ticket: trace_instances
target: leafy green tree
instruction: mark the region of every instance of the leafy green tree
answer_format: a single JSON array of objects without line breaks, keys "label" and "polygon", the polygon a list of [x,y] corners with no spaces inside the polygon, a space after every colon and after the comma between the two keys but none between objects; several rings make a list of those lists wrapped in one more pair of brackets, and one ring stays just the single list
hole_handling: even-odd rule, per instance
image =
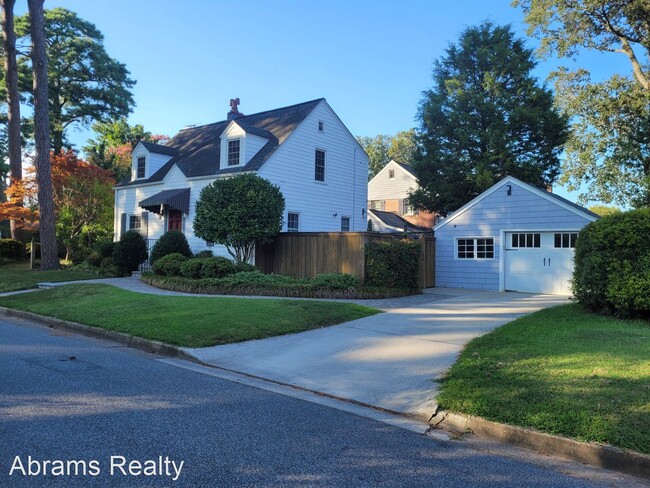
[{"label": "leafy green tree", "polygon": [[[134,102],[131,90],[135,83],[129,76],[129,72],[123,64],[110,57],[103,46],[103,34],[91,23],[78,17],[76,13],[62,8],[56,8],[45,11],[45,35],[48,63],[50,131],[53,151],[58,155],[65,144],[65,130],[73,124],[86,126],[97,120],[104,121],[125,116],[131,111]],[[20,59],[23,91],[31,93],[30,87],[32,82],[29,67],[30,61],[26,56]],[[16,33],[19,39],[25,42],[29,35],[29,14],[16,19]]]},{"label": "leafy green tree", "polygon": [[390,136],[381,134],[373,137],[363,136],[357,136],[356,138],[367,154],[369,158],[369,173],[368,177],[370,181],[390,160],[388,153],[390,146]]},{"label": "leafy green tree", "polygon": [[126,116],[122,118],[105,122],[98,122],[92,125],[96,135],[94,139],[88,140],[87,144],[83,149],[88,161],[102,168],[112,171],[118,182],[130,175],[131,167],[131,151],[138,141],[165,143],[170,138],[162,135],[157,135],[145,130],[143,126],[138,124],[132,126],[127,123]]},{"label": "leafy green tree", "polygon": [[285,204],[284,198],[279,188],[268,181],[253,174],[246,174],[217,180],[203,189],[196,204],[196,215],[194,221],[194,229],[195,235],[207,241],[225,245],[230,255],[239,263],[250,261],[256,242],[263,244],[271,241],[273,237],[279,233],[282,227],[282,220]]},{"label": "leafy green tree", "polygon": [[416,153],[416,134],[415,129],[408,129],[410,130],[398,132],[398,133],[390,139],[390,146],[388,150],[388,158],[400,163],[410,164],[414,161]]},{"label": "leafy green tree", "polygon": [[514,0],[513,5],[521,7],[524,11],[529,33],[542,39],[540,51],[543,55],[555,54],[579,60],[584,50],[623,54],[630,62],[630,72],[617,74],[604,81],[593,82],[588,71],[581,69],[574,71],[562,68],[554,74],[558,104],[571,121],[571,135],[566,147],[566,156],[561,180],[571,191],[586,185],[587,191],[579,197],[582,201],[595,200],[627,206],[641,207],[650,205],[650,67],[641,60],[650,58],[650,3],[646,0],[578,0],[571,2],[563,0]]},{"label": "leafy green tree", "polygon": [[554,107],[552,93],[531,74],[536,64],[532,51],[525,47],[524,39],[516,38],[509,26],[497,26],[486,22],[462,32],[457,44],[450,44],[443,57],[435,62],[433,73],[434,86],[425,92],[419,109],[418,154],[413,165],[421,187],[409,197],[416,207],[445,215],[463,205],[502,178],[511,175],[535,186],[544,188],[555,182],[559,171],[561,146],[566,141],[567,121]]},{"label": "leafy green tree", "polygon": [[607,216],[619,213],[621,210],[620,208],[613,206],[602,205],[593,205],[587,208],[591,211],[601,216]]}]

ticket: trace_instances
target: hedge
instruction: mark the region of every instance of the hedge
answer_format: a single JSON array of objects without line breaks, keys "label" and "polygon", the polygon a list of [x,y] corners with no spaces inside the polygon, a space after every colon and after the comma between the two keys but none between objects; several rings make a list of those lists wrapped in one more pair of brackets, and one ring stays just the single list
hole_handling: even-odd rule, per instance
[{"label": "hedge", "polygon": [[155,261],[152,266],[153,271],[157,274],[168,276],[181,276],[181,267],[189,258],[179,253],[171,253],[160,258]]},{"label": "hedge", "polygon": [[624,317],[650,317],[650,229],[650,209],[641,209],[604,217],[587,225],[580,233],[576,243],[574,272],[572,286],[574,295],[579,302],[592,311],[605,314],[614,314]]},{"label": "hedge", "polygon": [[227,295],[269,296],[288,297],[347,299],[377,299],[406,296],[412,294],[413,290],[385,287],[347,286],[352,283],[358,283],[355,278],[349,275],[322,275],[326,278],[300,279],[278,275],[267,275],[257,271],[251,272],[242,272],[222,278],[192,279],[181,277],[162,276],[151,273],[144,273],[141,278],[143,282],[162,289],[192,293]]},{"label": "hedge", "polygon": [[366,279],[365,284],[369,286],[380,286],[392,288],[404,288],[413,290],[418,288],[419,263],[421,251],[420,244],[403,240],[392,239],[390,240],[372,241],[365,245],[365,271]]}]

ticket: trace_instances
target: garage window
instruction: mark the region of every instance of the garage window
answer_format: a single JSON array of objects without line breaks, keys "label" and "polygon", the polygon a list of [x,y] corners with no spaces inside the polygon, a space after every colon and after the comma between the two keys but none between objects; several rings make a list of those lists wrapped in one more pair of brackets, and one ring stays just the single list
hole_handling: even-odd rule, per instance
[{"label": "garage window", "polygon": [[575,244],[577,239],[578,233],[555,233],[554,240],[554,248],[575,248]]},{"label": "garage window", "polygon": [[457,259],[494,259],[494,238],[459,238],[457,241]]},{"label": "garage window", "polygon": [[512,236],[511,248],[540,248],[541,242],[541,233],[513,233]]}]

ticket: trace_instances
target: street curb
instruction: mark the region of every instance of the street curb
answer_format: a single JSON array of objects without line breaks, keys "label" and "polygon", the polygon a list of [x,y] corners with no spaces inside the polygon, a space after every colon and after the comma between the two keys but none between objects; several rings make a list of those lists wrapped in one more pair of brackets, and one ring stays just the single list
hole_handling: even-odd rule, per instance
[{"label": "street curb", "polygon": [[0,316],[22,318],[43,325],[53,328],[60,329],[90,337],[111,341],[122,345],[128,347],[151,353],[174,357],[179,357],[197,363],[197,359],[188,354],[179,347],[153,340],[150,340],[124,333],[107,330],[101,328],[41,315],[30,312],[7,308],[5,307],[0,307]]},{"label": "street curb", "polygon": [[650,478],[650,456],[633,451],[621,449],[613,446],[582,442],[560,436],[548,434],[533,430],[490,421],[480,417],[444,411],[439,411],[429,422],[433,427],[460,433],[470,432],[478,436],[492,439],[509,444],[534,450],[542,453],[561,457],[591,465],[621,472],[644,478]]}]

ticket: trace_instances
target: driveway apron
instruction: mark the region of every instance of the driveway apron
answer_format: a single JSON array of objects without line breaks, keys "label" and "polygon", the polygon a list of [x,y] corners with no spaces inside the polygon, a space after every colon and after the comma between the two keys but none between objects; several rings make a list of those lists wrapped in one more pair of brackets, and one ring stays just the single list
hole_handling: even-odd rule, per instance
[{"label": "driveway apron", "polygon": [[383,313],[330,327],[289,335],[228,345],[186,350],[190,355],[215,366],[319,392],[379,408],[428,420],[436,411],[437,380],[453,364],[462,348],[468,341],[520,316],[567,301],[566,297],[436,288],[420,297],[417,303],[404,299],[405,307],[390,307]]}]

